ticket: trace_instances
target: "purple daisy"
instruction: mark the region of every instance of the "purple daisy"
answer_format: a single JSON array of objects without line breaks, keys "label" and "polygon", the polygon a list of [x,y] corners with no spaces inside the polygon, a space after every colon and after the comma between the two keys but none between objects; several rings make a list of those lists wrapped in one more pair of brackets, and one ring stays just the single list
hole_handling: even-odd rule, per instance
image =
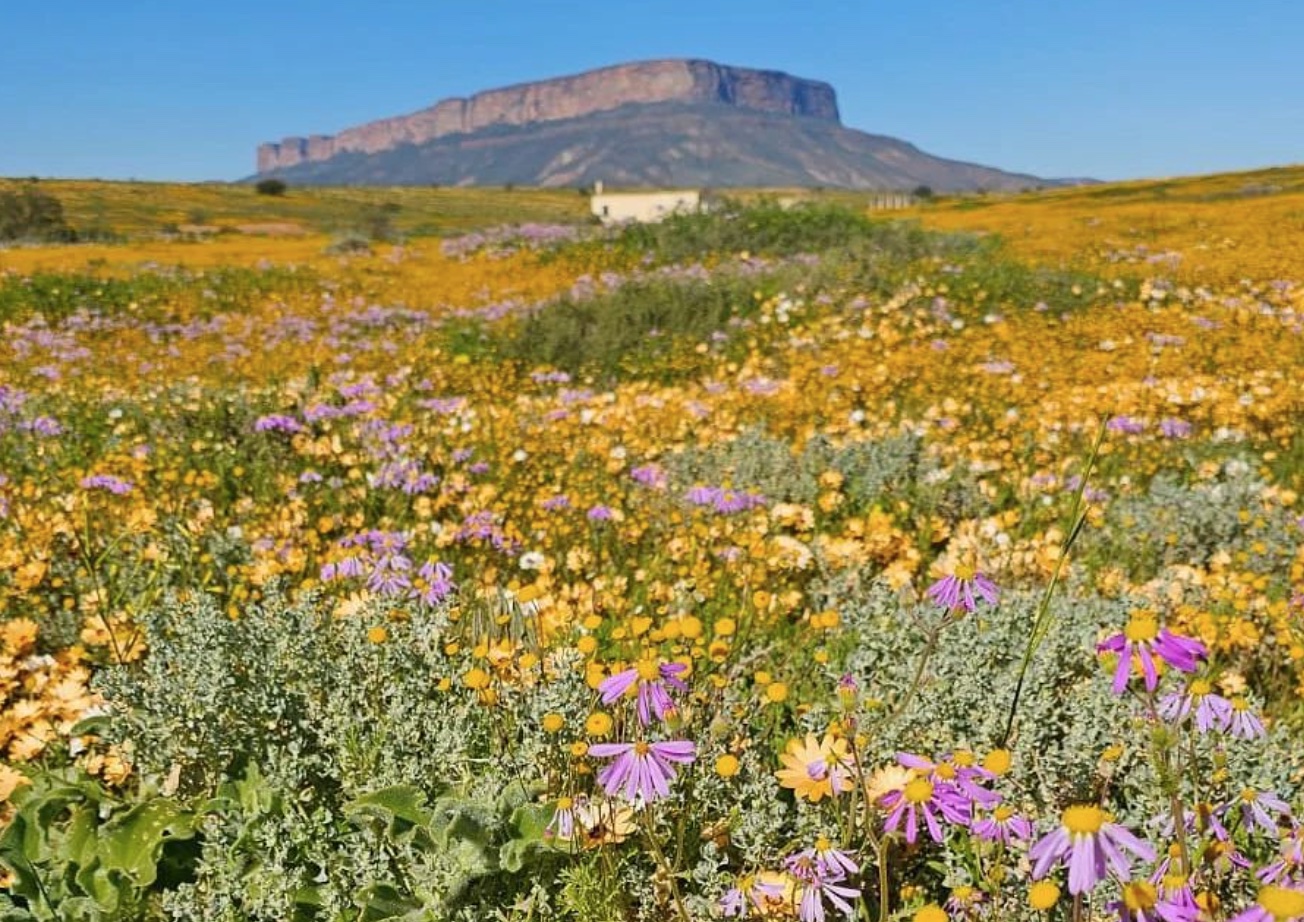
[{"label": "purple daisy", "polygon": [[943,577],[932,584],[926,591],[928,598],[938,605],[948,610],[961,610],[972,613],[977,607],[977,598],[993,606],[998,603],[999,593],[994,583],[988,578],[969,565],[956,566],[954,573]]},{"label": "purple daisy", "polygon": [[1230,701],[1213,692],[1211,683],[1206,679],[1193,679],[1181,690],[1170,693],[1159,701],[1157,711],[1160,717],[1172,723],[1183,723],[1194,711],[1196,728],[1201,733],[1206,733],[1213,729],[1226,730],[1230,724],[1233,709]]},{"label": "purple daisy", "polygon": [[641,799],[645,804],[670,795],[669,784],[676,776],[674,764],[689,764],[696,759],[695,743],[686,739],[657,742],[609,743],[589,745],[588,754],[597,758],[614,758],[615,760],[600,772],[597,779],[609,796],[615,796],[621,793],[630,801]]},{"label": "purple daisy", "polygon": [[598,688],[603,704],[612,704],[632,689],[636,689],[637,701],[636,709],[640,723],[645,727],[651,722],[653,714],[659,720],[664,720],[675,707],[668,688],[682,693],[687,690],[687,685],[678,677],[689,668],[681,662],[658,663],[651,659],[643,659],[635,666],[612,675],[599,684]]},{"label": "purple daisy", "polygon": [[1160,629],[1155,613],[1144,608],[1133,611],[1123,631],[1108,638],[1097,645],[1097,652],[1109,652],[1119,654],[1119,660],[1114,674],[1113,692],[1120,695],[1125,691],[1135,661],[1140,664],[1147,691],[1154,691],[1158,684],[1158,671],[1155,661],[1156,656],[1165,663],[1180,671],[1190,673],[1197,669],[1200,661],[1207,657],[1207,648],[1198,641],[1175,634],[1165,628]]},{"label": "purple daisy", "polygon": [[1130,881],[1131,869],[1124,850],[1143,860],[1153,861],[1155,857],[1153,849],[1122,826],[1109,821],[1108,815],[1096,805],[1073,805],[1063,811],[1060,825],[1033,845],[1028,856],[1034,862],[1033,879],[1045,877],[1056,863],[1063,860],[1069,867],[1069,892],[1075,896],[1090,891],[1112,870],[1118,880]]}]

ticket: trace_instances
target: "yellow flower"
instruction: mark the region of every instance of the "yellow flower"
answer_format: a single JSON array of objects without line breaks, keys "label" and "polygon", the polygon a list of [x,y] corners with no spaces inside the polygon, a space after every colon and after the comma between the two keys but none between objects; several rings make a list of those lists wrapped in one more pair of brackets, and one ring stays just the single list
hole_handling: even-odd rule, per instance
[{"label": "yellow flower", "polygon": [[1006,774],[1011,767],[1012,755],[1008,749],[1001,748],[990,751],[983,759],[983,767],[994,774],[1000,776]]},{"label": "yellow flower", "polygon": [[585,731],[589,736],[598,737],[605,737],[611,732],[613,725],[612,718],[607,714],[603,712],[592,712],[586,720],[585,725]]},{"label": "yellow flower", "polygon": [[773,682],[766,687],[765,694],[769,702],[774,703],[782,703],[788,698],[788,689],[786,684],[781,682]]},{"label": "yellow flower", "polygon": [[1061,893],[1060,889],[1053,881],[1043,880],[1035,883],[1030,887],[1028,895],[1028,904],[1035,910],[1044,912],[1055,906],[1059,899]]},{"label": "yellow flower", "polygon": [[478,667],[474,667],[467,671],[463,678],[463,683],[469,688],[476,690],[483,690],[487,688],[491,681],[490,675],[484,670]]},{"label": "yellow flower", "polygon": [[934,903],[929,903],[915,912],[913,916],[912,922],[948,922],[948,916],[944,909]]},{"label": "yellow flower", "polygon": [[723,754],[715,761],[715,770],[718,775],[724,778],[730,778],[734,776],[738,773],[740,765],[737,757],[731,754]]},{"label": "yellow flower", "polygon": [[848,768],[852,760],[848,751],[847,740],[826,734],[822,742],[812,734],[807,734],[804,739],[790,739],[780,759],[784,767],[776,772],[776,776],[782,786],[793,790],[796,796],[816,803],[827,796],[832,796],[850,790],[851,782]]},{"label": "yellow flower", "polygon": [[555,712],[551,712],[543,716],[541,723],[543,730],[547,733],[554,734],[560,731],[565,725],[565,718],[560,714]]},{"label": "yellow flower", "polygon": [[386,627],[382,625],[377,625],[369,628],[366,635],[369,642],[373,644],[382,644],[388,639],[389,633]]}]

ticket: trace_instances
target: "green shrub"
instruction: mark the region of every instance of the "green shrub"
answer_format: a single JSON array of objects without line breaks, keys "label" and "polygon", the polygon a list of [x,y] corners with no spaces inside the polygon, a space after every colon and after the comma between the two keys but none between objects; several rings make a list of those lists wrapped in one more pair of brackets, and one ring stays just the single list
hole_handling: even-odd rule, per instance
[{"label": "green shrub", "polygon": [[0,241],[28,240],[51,241],[70,241],[76,238],[75,232],[65,221],[62,204],[56,197],[29,184],[14,190],[0,189]]},{"label": "green shrub", "polygon": [[269,178],[258,181],[255,185],[256,194],[268,196],[282,196],[288,191],[288,184],[283,180],[276,178]]}]

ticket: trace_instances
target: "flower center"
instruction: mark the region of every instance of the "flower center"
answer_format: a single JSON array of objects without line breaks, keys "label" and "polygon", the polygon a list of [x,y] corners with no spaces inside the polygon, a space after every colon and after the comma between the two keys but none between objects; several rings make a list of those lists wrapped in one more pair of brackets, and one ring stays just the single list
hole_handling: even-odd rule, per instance
[{"label": "flower center", "polygon": [[1062,814],[1062,826],[1074,835],[1095,835],[1101,828],[1105,819],[1104,812],[1098,807],[1090,805],[1075,805],[1065,809]]},{"label": "flower center", "polygon": [[1194,697],[1202,697],[1211,693],[1212,689],[1211,683],[1205,679],[1196,679],[1190,683],[1188,691]]},{"label": "flower center", "polygon": [[909,803],[917,804],[926,802],[932,798],[934,790],[932,782],[925,778],[915,778],[907,783],[904,789],[904,797]]},{"label": "flower center", "polygon": [[1276,886],[1266,886],[1260,890],[1257,902],[1265,910],[1278,922],[1304,915],[1304,891],[1295,890]]},{"label": "flower center", "polygon": [[962,563],[957,565],[954,569],[953,575],[956,580],[963,582],[971,582],[975,577],[977,572],[976,567],[968,563]]},{"label": "flower center", "polygon": [[1236,697],[1231,702],[1233,709],[1239,712],[1243,712],[1249,709],[1249,703],[1244,697]]},{"label": "flower center", "polygon": [[646,682],[654,681],[660,677],[660,672],[658,663],[654,660],[648,659],[643,659],[637,665],[637,671],[640,679]]},{"label": "flower center", "polygon": [[1124,630],[1124,634],[1127,640],[1133,643],[1144,643],[1152,641],[1158,636],[1158,620],[1152,612],[1142,609],[1134,612]]},{"label": "flower center", "polygon": [[1125,906],[1130,910],[1136,911],[1148,910],[1154,907],[1157,901],[1156,887],[1148,881],[1136,881],[1123,886],[1123,898]]},{"label": "flower center", "polygon": [[557,811],[563,811],[571,809],[573,806],[573,798],[563,796],[558,799],[556,807]]},{"label": "flower center", "polygon": [[1244,789],[1240,795],[1240,799],[1245,803],[1252,803],[1256,801],[1259,795],[1254,789]]},{"label": "flower center", "polygon": [[998,806],[994,813],[994,817],[997,822],[1004,822],[1010,819],[1015,813],[1014,809],[1006,805]]},{"label": "flower center", "polygon": [[650,746],[647,742],[639,741],[634,744],[634,750],[635,754],[641,757],[646,756],[650,750]]},{"label": "flower center", "polygon": [[831,842],[825,837],[821,836],[816,840],[814,848],[818,852],[824,852],[829,851],[832,847]]},{"label": "flower center", "polygon": [[954,767],[948,764],[938,764],[935,769],[935,775],[939,778],[945,780],[953,780],[956,776],[956,771]]}]

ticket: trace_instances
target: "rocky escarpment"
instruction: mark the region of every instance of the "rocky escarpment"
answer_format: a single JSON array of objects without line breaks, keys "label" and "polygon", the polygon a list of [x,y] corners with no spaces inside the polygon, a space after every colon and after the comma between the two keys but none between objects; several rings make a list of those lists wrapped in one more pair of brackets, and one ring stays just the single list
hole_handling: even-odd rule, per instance
[{"label": "rocky escarpment", "polygon": [[702,60],[661,60],[608,67],[571,76],[487,91],[464,99],[448,99],[409,115],[378,120],[331,135],[288,137],[279,142],[260,145],[256,154],[259,174],[327,160],[348,153],[370,154],[458,135],[466,135],[501,127],[515,127],[575,119],[628,106],[666,103],[719,105],[743,111],[772,115],[798,116],[837,124],[839,120],[835,91],[826,83],[794,77],[784,73],[725,66]]}]

